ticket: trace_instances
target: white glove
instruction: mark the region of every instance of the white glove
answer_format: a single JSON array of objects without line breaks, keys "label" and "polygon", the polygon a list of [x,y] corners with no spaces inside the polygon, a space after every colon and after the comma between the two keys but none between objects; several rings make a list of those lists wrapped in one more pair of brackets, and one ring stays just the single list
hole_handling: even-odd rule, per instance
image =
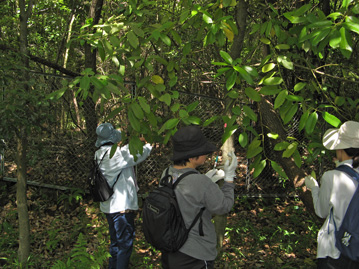
[{"label": "white glove", "polygon": [[223,179],[225,175],[224,171],[220,169],[221,170],[218,170],[214,168],[214,169],[209,170],[206,174],[206,176],[208,176],[214,183],[221,179]]},{"label": "white glove", "polygon": [[308,189],[312,190],[316,187],[320,187],[319,186],[318,182],[311,176],[309,175],[305,177],[305,184]]},{"label": "white glove", "polygon": [[231,159],[231,163],[229,159],[227,160],[226,161],[223,169],[225,174],[224,179],[225,181],[229,181],[232,182],[236,176],[236,170],[238,163],[237,158],[234,152],[232,151],[228,153],[228,157]]}]

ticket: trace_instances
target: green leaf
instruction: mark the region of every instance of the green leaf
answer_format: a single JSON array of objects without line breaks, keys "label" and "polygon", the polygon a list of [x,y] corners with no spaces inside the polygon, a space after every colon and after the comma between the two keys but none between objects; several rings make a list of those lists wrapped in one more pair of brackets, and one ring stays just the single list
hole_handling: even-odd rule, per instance
[{"label": "green leaf", "polygon": [[297,83],[294,87],[294,91],[297,92],[302,90],[307,84],[302,82]]},{"label": "green leaf", "polygon": [[249,106],[245,105],[244,107],[243,105],[243,110],[246,115],[252,120],[256,122],[257,120],[257,115],[255,113]]},{"label": "green leaf", "polygon": [[179,123],[179,119],[175,118],[176,119],[170,119],[165,122],[164,127],[164,128],[168,130],[171,129],[175,128],[178,124]]},{"label": "green leaf", "polygon": [[302,164],[301,156],[298,150],[299,149],[296,149],[293,154],[292,156],[296,165],[300,168]]},{"label": "green leaf", "polygon": [[277,172],[280,177],[284,178],[288,178],[284,171],[282,167],[278,165],[275,161],[271,161],[271,165],[273,169]]},{"label": "green leaf", "polygon": [[187,110],[189,113],[193,111],[195,109],[196,109],[199,103],[200,102],[196,101],[192,103],[187,106]]},{"label": "green leaf", "polygon": [[224,61],[229,64],[232,65],[233,61],[233,60],[230,55],[226,52],[224,51],[220,51],[220,54]]},{"label": "green leaf", "polygon": [[263,161],[259,162],[259,164],[254,166],[253,178],[255,178],[259,176],[262,172],[266,166],[266,160],[261,160]]},{"label": "green leaf", "polygon": [[263,38],[260,38],[260,41],[265,44],[268,45],[271,43],[269,39],[265,38],[261,37]]},{"label": "green leaf", "polygon": [[282,89],[277,86],[264,86],[260,89],[259,93],[265,95],[275,95],[282,91]]},{"label": "green leaf", "polygon": [[265,73],[269,72],[275,68],[276,64],[272,63],[269,63],[265,65],[262,67],[262,72]]},{"label": "green leaf", "polygon": [[306,110],[301,117],[300,120],[298,128],[299,131],[303,130],[305,126],[309,116],[309,110]]},{"label": "green leaf", "polygon": [[163,102],[168,106],[170,106],[171,102],[171,95],[167,93],[163,95],[158,99]]},{"label": "green leaf", "polygon": [[354,22],[344,22],[343,25],[347,30],[354,32],[358,34],[359,34],[359,24]]},{"label": "green leaf", "polygon": [[293,153],[294,153],[297,148],[298,144],[298,142],[295,142],[291,143],[283,153],[282,156],[283,158],[287,158],[291,157]]},{"label": "green leaf", "polygon": [[228,140],[226,139],[230,138],[233,134],[238,128],[238,126],[237,125],[233,125],[231,126],[230,126],[226,128],[225,129],[224,133],[222,137],[222,144],[223,144]]},{"label": "green leaf", "polygon": [[218,119],[218,116],[214,116],[208,119],[203,123],[203,127],[207,127],[208,126],[216,120]]},{"label": "green leaf", "polygon": [[260,102],[261,101],[261,97],[259,93],[257,91],[250,87],[247,87],[245,90],[245,94],[252,100],[256,102]]},{"label": "green leaf", "polygon": [[141,126],[140,122],[135,116],[132,110],[129,110],[128,113],[128,117],[130,124],[135,131],[140,132],[141,128]]},{"label": "green leaf", "polygon": [[287,148],[289,145],[289,143],[285,141],[278,143],[274,146],[274,150],[277,151],[281,151],[287,149]]},{"label": "green leaf", "polygon": [[275,100],[274,105],[274,109],[276,109],[280,107],[284,102],[286,99],[287,94],[288,96],[288,91],[286,90],[282,90],[278,95]]},{"label": "green leaf", "polygon": [[289,110],[286,114],[283,119],[283,123],[286,124],[290,122],[290,120],[292,120],[294,116],[297,112],[299,107],[296,103],[292,105]]},{"label": "green leaf", "polygon": [[83,76],[82,78],[81,76],[80,83],[80,88],[84,90],[88,90],[90,85],[90,78],[87,76]]},{"label": "green leaf", "polygon": [[201,119],[198,117],[194,116],[190,116],[186,119],[190,124],[199,125],[201,124]]},{"label": "green leaf", "polygon": [[331,48],[335,49],[339,47],[341,40],[341,36],[340,32],[336,29],[334,29],[330,35],[329,44]]},{"label": "green leaf", "polygon": [[203,14],[203,20],[208,24],[212,24],[213,22],[212,18],[210,18],[207,14]]},{"label": "green leaf", "polygon": [[338,128],[341,124],[340,118],[339,120],[336,116],[335,116],[325,111],[321,113],[323,114],[322,115],[325,121],[330,124],[336,128]]},{"label": "green leaf", "polygon": [[248,72],[239,66],[235,66],[233,67],[238,73],[239,71],[240,76],[245,80],[248,82],[246,83],[252,84],[254,83],[252,78],[248,73]]},{"label": "green leaf", "polygon": [[353,0],[343,0],[342,5],[341,7],[347,9],[349,5],[352,1]]},{"label": "green leaf", "polygon": [[253,143],[257,141],[256,140],[254,141],[250,144],[248,148],[246,157],[249,159],[254,157],[261,153],[263,150],[263,148],[259,146],[260,144],[260,142],[258,146],[257,144],[259,143]]},{"label": "green leaf", "polygon": [[149,114],[151,110],[150,105],[148,105],[146,99],[143,97],[138,97],[138,98],[140,105],[146,114]]},{"label": "green leaf", "polygon": [[352,48],[348,42],[347,37],[347,35],[349,35],[344,27],[343,26],[340,30],[341,37],[341,41],[339,45],[340,49],[342,53],[346,58],[350,58],[350,56],[352,52]]},{"label": "green leaf", "polygon": [[137,48],[139,44],[139,41],[137,37],[133,31],[132,30],[128,32],[127,37],[130,44],[133,48]]},{"label": "green leaf", "polygon": [[130,106],[130,110],[131,109],[133,113],[136,117],[137,118],[141,120],[144,118],[144,113],[141,107],[138,103],[134,101]]},{"label": "green leaf", "polygon": [[248,134],[245,132],[244,132],[240,134],[238,138],[238,141],[240,145],[244,148],[247,146],[248,142]]},{"label": "green leaf", "polygon": [[268,133],[267,136],[272,139],[274,139],[274,140],[279,138],[279,135],[275,133]]},{"label": "green leaf", "polygon": [[231,72],[229,76],[226,81],[226,88],[228,91],[232,89],[234,86],[236,82],[237,77],[237,73],[233,70],[229,71]]},{"label": "green leaf", "polygon": [[290,46],[287,44],[279,44],[275,46],[276,49],[281,50],[286,50],[290,49]]},{"label": "green leaf", "polygon": [[242,111],[240,107],[238,106],[234,106],[233,108],[232,106],[232,111],[234,115],[240,116],[242,113]]},{"label": "green leaf", "polygon": [[170,46],[171,46],[171,39],[166,35],[161,33],[160,38],[165,45]]},{"label": "green leaf", "polygon": [[236,90],[232,90],[228,92],[227,95],[228,97],[232,99],[236,99],[239,98],[239,94]]},{"label": "green leaf", "polygon": [[318,119],[318,115],[316,111],[312,112],[309,116],[307,121],[305,125],[305,131],[309,134],[313,133],[314,130]]},{"label": "green leaf", "polygon": [[264,85],[278,85],[282,83],[283,81],[284,80],[280,77],[272,77],[265,79],[263,82]]}]

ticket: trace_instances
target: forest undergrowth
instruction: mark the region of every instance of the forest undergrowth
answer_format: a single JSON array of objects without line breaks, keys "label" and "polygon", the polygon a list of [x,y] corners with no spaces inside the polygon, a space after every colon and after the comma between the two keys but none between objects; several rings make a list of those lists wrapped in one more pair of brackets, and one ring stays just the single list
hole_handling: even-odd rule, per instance
[{"label": "forest undergrowth", "polygon": [[[234,207],[228,215],[228,221],[225,239],[223,243],[223,251],[215,262],[215,268],[315,268],[316,242],[316,236],[319,224],[310,217],[301,201],[295,198],[255,198],[237,197]],[[89,200],[82,190],[77,189],[67,192],[28,186],[28,201],[31,236],[31,254],[28,264],[28,268],[107,268],[109,238],[107,224],[105,217],[99,210],[99,205]],[[16,206],[16,197],[15,184],[0,181],[0,204],[1,208],[0,219],[0,268],[17,268],[18,228]],[[160,268],[160,253],[154,249],[146,242],[141,229],[141,210],[136,216],[136,237],[133,254],[131,258],[131,268]]]}]

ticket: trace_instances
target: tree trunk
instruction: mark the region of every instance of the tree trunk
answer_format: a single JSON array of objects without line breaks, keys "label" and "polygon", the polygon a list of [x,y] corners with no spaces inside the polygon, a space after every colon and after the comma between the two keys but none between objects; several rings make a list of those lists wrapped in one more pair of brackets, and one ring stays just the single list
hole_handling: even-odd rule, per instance
[{"label": "tree trunk", "polygon": [[[272,150],[276,160],[282,167],[284,171],[288,177],[292,185],[295,187],[299,194],[300,199],[301,199],[308,210],[312,215],[315,215],[314,210],[312,198],[310,191],[306,191],[306,188],[303,186],[305,174],[294,162],[293,158],[282,158],[282,151],[276,151]],[[277,133],[280,137],[278,139],[272,140],[273,144],[271,148],[274,148],[275,145],[285,140],[287,135],[281,121],[279,116],[274,109],[272,103],[266,98],[262,95],[262,100],[258,106],[262,124],[269,132]]]},{"label": "tree trunk", "polygon": [[[26,126],[22,126],[21,129],[16,132],[17,150],[16,158],[17,172],[17,178],[18,178],[16,195],[19,225],[19,240],[18,257],[21,268],[26,268],[26,264],[30,253],[30,227],[27,203],[26,186],[26,169],[27,137]],[[19,0],[20,14],[20,50],[23,66],[23,73],[21,77],[25,91],[29,91],[28,84],[29,78],[29,74],[27,70],[29,70],[28,43],[27,36],[28,34],[27,23],[32,11],[32,0],[28,1],[27,6],[25,0]]]},{"label": "tree trunk", "polygon": [[[87,134],[89,139],[87,140],[89,144],[88,144],[86,148],[90,149],[91,153],[94,146],[96,138],[95,134],[98,122],[95,105],[94,101],[90,98],[86,98],[84,101],[84,115],[86,120],[86,124]],[[86,43],[85,46],[85,68],[91,68],[96,74],[96,50],[91,47],[91,45]],[[103,4],[103,0],[93,0],[90,8],[88,17],[93,19],[93,23],[96,24],[99,22],[101,16],[101,12]],[[89,89],[93,92],[93,86]]]},{"label": "tree trunk", "polygon": [[[247,3],[243,0],[239,0],[237,3],[235,14],[236,25],[238,26],[238,34],[234,38],[230,53],[232,59],[236,59],[240,57],[243,46],[244,38],[246,30],[246,20],[248,15],[247,8]],[[217,238],[217,251],[221,256],[221,252],[224,238],[225,230],[227,223],[227,214],[222,215],[218,215],[214,216],[214,221]],[[229,151],[234,151],[234,139],[232,135],[227,141],[223,144],[222,149],[223,162],[226,162]],[[225,101],[230,101],[229,99]]]}]

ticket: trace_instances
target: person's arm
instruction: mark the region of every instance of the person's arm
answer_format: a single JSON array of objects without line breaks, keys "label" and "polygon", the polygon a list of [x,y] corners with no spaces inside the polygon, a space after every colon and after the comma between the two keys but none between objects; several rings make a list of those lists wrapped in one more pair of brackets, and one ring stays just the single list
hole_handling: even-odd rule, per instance
[{"label": "person's arm", "polygon": [[324,173],[321,179],[321,184],[320,188],[319,185],[316,180],[312,177],[308,175],[305,179],[305,183],[307,187],[311,190],[313,201],[315,212],[318,216],[322,218],[326,218],[330,212],[330,196],[332,189],[332,183],[333,177],[330,172],[325,172],[327,173]]},{"label": "person's arm", "polygon": [[137,159],[135,160],[134,156],[130,153],[128,144],[126,145],[120,149],[120,151],[122,158],[121,163],[122,161],[121,168],[124,168],[134,166],[142,162],[149,156],[152,149],[152,146],[148,143],[143,146],[143,150],[142,154],[137,154]]}]

